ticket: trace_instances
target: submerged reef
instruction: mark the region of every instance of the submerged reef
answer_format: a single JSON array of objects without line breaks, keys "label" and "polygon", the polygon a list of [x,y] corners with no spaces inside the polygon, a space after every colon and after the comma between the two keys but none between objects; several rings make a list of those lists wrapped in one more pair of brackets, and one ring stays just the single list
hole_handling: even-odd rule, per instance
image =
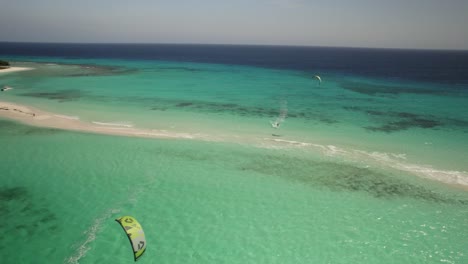
[{"label": "submerged reef", "polygon": [[377,132],[384,132],[389,133],[407,130],[413,128],[432,129],[453,128],[465,130],[468,130],[468,121],[452,118],[438,117],[427,114],[419,114],[407,112],[393,111],[384,111],[356,106],[347,106],[342,108],[349,111],[361,112],[375,121],[378,125],[366,126],[362,127],[368,131]]},{"label": "submerged reef", "polygon": [[315,188],[320,187],[339,192],[362,192],[379,199],[408,198],[440,203],[457,203],[468,204],[468,201],[454,199],[443,195],[427,188],[417,185],[398,177],[366,168],[362,168],[347,164],[343,164],[326,161],[315,161],[283,156],[280,158],[276,156],[267,156],[262,158],[253,158],[252,162],[241,167],[239,169],[246,171],[253,171],[258,173],[280,177],[288,180],[300,182]]},{"label": "submerged reef", "polygon": [[[3,235],[0,238],[0,249],[9,247],[13,242],[18,243],[22,241],[22,236],[26,239],[35,236],[54,235],[59,228],[56,215],[52,211],[45,202],[32,195],[27,188],[19,186],[13,187],[0,187],[0,213],[3,219],[10,221],[3,221],[3,223],[0,227],[0,231]],[[15,238],[17,241],[9,241],[9,238]],[[12,235],[5,235],[6,234],[14,234]]]},{"label": "submerged reef", "polygon": [[59,90],[61,91],[49,92],[28,92],[20,94],[22,96],[41,98],[45,98],[51,100],[56,100],[60,102],[74,101],[79,99],[84,96],[85,96],[85,93],[79,90]]}]

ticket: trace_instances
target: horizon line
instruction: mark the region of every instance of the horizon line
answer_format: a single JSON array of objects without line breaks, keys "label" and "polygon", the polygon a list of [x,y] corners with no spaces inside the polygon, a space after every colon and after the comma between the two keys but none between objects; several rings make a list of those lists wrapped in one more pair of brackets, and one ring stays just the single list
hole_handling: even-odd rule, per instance
[{"label": "horizon line", "polygon": [[400,50],[423,51],[468,51],[468,49],[454,49],[432,48],[401,48],[383,47],[349,46],[333,46],[311,45],[287,44],[246,44],[210,43],[185,43],[163,42],[64,42],[54,41],[48,42],[26,41],[4,41],[0,40],[0,43],[25,44],[69,44],[92,45],[157,45],[184,45],[203,46],[201,45],[210,46],[242,46],[275,47],[286,47],[309,48],[326,48],[359,49],[365,49],[388,50]]}]

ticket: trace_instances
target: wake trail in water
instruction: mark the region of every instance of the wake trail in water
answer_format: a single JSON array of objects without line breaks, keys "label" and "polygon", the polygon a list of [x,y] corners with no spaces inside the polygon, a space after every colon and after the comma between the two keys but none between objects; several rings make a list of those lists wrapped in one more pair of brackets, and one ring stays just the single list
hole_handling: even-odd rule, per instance
[{"label": "wake trail in water", "polygon": [[114,206],[106,210],[106,211],[93,221],[93,224],[83,233],[86,237],[83,242],[82,242],[76,246],[76,249],[72,255],[64,261],[64,263],[73,264],[78,264],[80,260],[84,258],[89,250],[91,250],[91,245],[93,241],[95,241],[104,224],[110,219],[115,219],[117,215],[121,213],[122,209],[128,204],[132,206],[136,205],[140,197],[148,188],[152,188],[157,187],[155,178],[149,181],[129,188],[127,192],[129,194],[124,201],[118,203]]},{"label": "wake trail in water", "polygon": [[92,247],[88,245],[95,240],[104,222],[109,219],[115,214],[119,213],[121,209],[110,209],[106,211],[106,212],[96,219],[95,219],[93,223],[84,233],[86,237],[85,241],[78,246],[73,255],[66,260],[66,263],[73,264],[78,264],[80,259],[84,257],[91,248]]},{"label": "wake trail in water", "polygon": [[286,100],[282,100],[280,103],[280,108],[278,118],[277,116],[276,120],[270,122],[273,128],[279,128],[279,127],[286,119],[288,111],[287,105],[287,101]]}]

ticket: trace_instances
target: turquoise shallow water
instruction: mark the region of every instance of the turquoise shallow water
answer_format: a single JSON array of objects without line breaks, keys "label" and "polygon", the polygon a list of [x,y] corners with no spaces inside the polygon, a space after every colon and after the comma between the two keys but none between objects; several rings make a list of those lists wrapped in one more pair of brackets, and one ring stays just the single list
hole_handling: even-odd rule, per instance
[{"label": "turquoise shallow water", "polygon": [[[383,80],[331,73],[321,74],[325,82],[320,86],[312,76],[301,71],[278,70],[241,66],[156,61],[98,60],[43,58],[44,62],[54,59],[54,63],[19,63],[17,65],[30,66],[36,70],[1,76],[1,84],[17,88],[2,95],[2,99],[32,105],[49,111],[80,118],[88,122],[95,121],[109,123],[130,124],[136,127],[163,129],[176,132],[198,133],[231,138],[235,141],[269,137],[273,134],[281,135],[282,139],[362,151],[404,155],[407,164],[430,167],[436,170],[466,172],[468,168],[465,160],[468,138],[468,119],[466,115],[467,95],[459,89],[450,85],[391,80]],[[279,130],[272,130],[269,123],[280,116],[281,108],[287,108],[287,118]],[[437,175],[430,177],[454,182],[452,175],[444,176]],[[59,66],[56,62],[69,64]]]},{"label": "turquoise shallow water", "polygon": [[[149,248],[140,262],[147,263],[464,263],[468,261],[465,247],[468,228],[468,196],[465,191],[439,182],[465,184],[468,122],[466,116],[466,94],[442,85],[374,79],[330,73],[320,74],[325,81],[319,86],[311,76],[302,72],[210,64],[138,61],[23,58],[17,65],[35,67],[32,71],[0,75],[0,85],[13,86],[13,90],[1,94],[0,100],[29,105],[59,114],[78,117],[85,122],[96,121],[204,135],[213,141],[143,139],[74,133],[51,129],[30,127],[4,120],[0,121],[0,144],[2,152],[0,198],[2,214],[9,220],[2,228],[4,235],[0,240],[0,250],[6,263],[129,263],[133,261],[127,239],[113,219],[128,214],[137,217],[145,229]],[[269,125],[287,106],[287,120],[276,130]]]},{"label": "turquoise shallow water", "polygon": [[5,263],[37,262],[60,263],[129,263],[133,261],[127,240],[114,219],[119,216],[129,214],[138,218],[145,229],[149,248],[140,263],[299,263],[318,262],[341,263],[357,262],[374,263],[439,263],[445,261],[461,264],[467,260],[465,249],[466,242],[468,197],[466,193],[417,179],[335,162],[329,159],[281,150],[269,150],[229,144],[128,138],[71,133],[48,129],[33,128],[2,121],[0,141],[3,155],[0,167],[2,172],[1,207],[5,219],[0,246]]}]

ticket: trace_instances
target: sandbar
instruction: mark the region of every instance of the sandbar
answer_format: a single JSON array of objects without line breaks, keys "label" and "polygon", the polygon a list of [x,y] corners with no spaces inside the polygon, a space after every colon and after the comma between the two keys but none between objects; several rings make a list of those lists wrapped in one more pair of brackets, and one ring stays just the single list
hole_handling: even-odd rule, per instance
[{"label": "sandbar", "polygon": [[[192,139],[206,141],[230,141],[222,137],[196,133],[184,133],[164,130],[140,128],[134,127],[130,124],[117,123],[115,122],[89,121],[81,120],[79,116],[69,116],[61,114],[48,112],[32,107],[4,101],[0,101],[0,118],[5,118],[17,121],[24,124],[40,127],[44,127],[81,132],[100,134],[146,138],[185,139]],[[467,191],[468,189],[468,172],[437,170],[429,166],[410,164],[396,160],[382,160],[373,158],[371,153],[356,150],[346,151],[338,149],[333,146],[326,146],[315,144],[296,141],[291,141],[275,138],[265,138],[275,142],[302,147],[307,146],[320,149],[324,148],[324,155],[330,155],[330,150],[335,154],[339,153],[344,156],[355,154],[361,154],[364,160],[373,160],[382,165],[402,171],[405,171],[429,179],[440,181],[453,187]]]},{"label": "sandbar", "polygon": [[54,113],[47,112],[39,109],[10,102],[0,101],[0,117],[15,120],[21,123],[33,126],[44,127],[83,132],[112,135],[151,138],[168,138],[191,139],[206,139],[203,135],[195,134],[172,132],[164,130],[148,129],[136,128],[129,126],[123,126],[119,123],[112,127],[112,123],[106,123],[93,121],[89,122],[81,120],[77,117],[73,116],[71,117]]},{"label": "sandbar", "polygon": [[11,67],[7,68],[0,68],[0,74],[5,73],[10,73],[14,72],[23,71],[31,70],[34,68],[20,67]]}]

